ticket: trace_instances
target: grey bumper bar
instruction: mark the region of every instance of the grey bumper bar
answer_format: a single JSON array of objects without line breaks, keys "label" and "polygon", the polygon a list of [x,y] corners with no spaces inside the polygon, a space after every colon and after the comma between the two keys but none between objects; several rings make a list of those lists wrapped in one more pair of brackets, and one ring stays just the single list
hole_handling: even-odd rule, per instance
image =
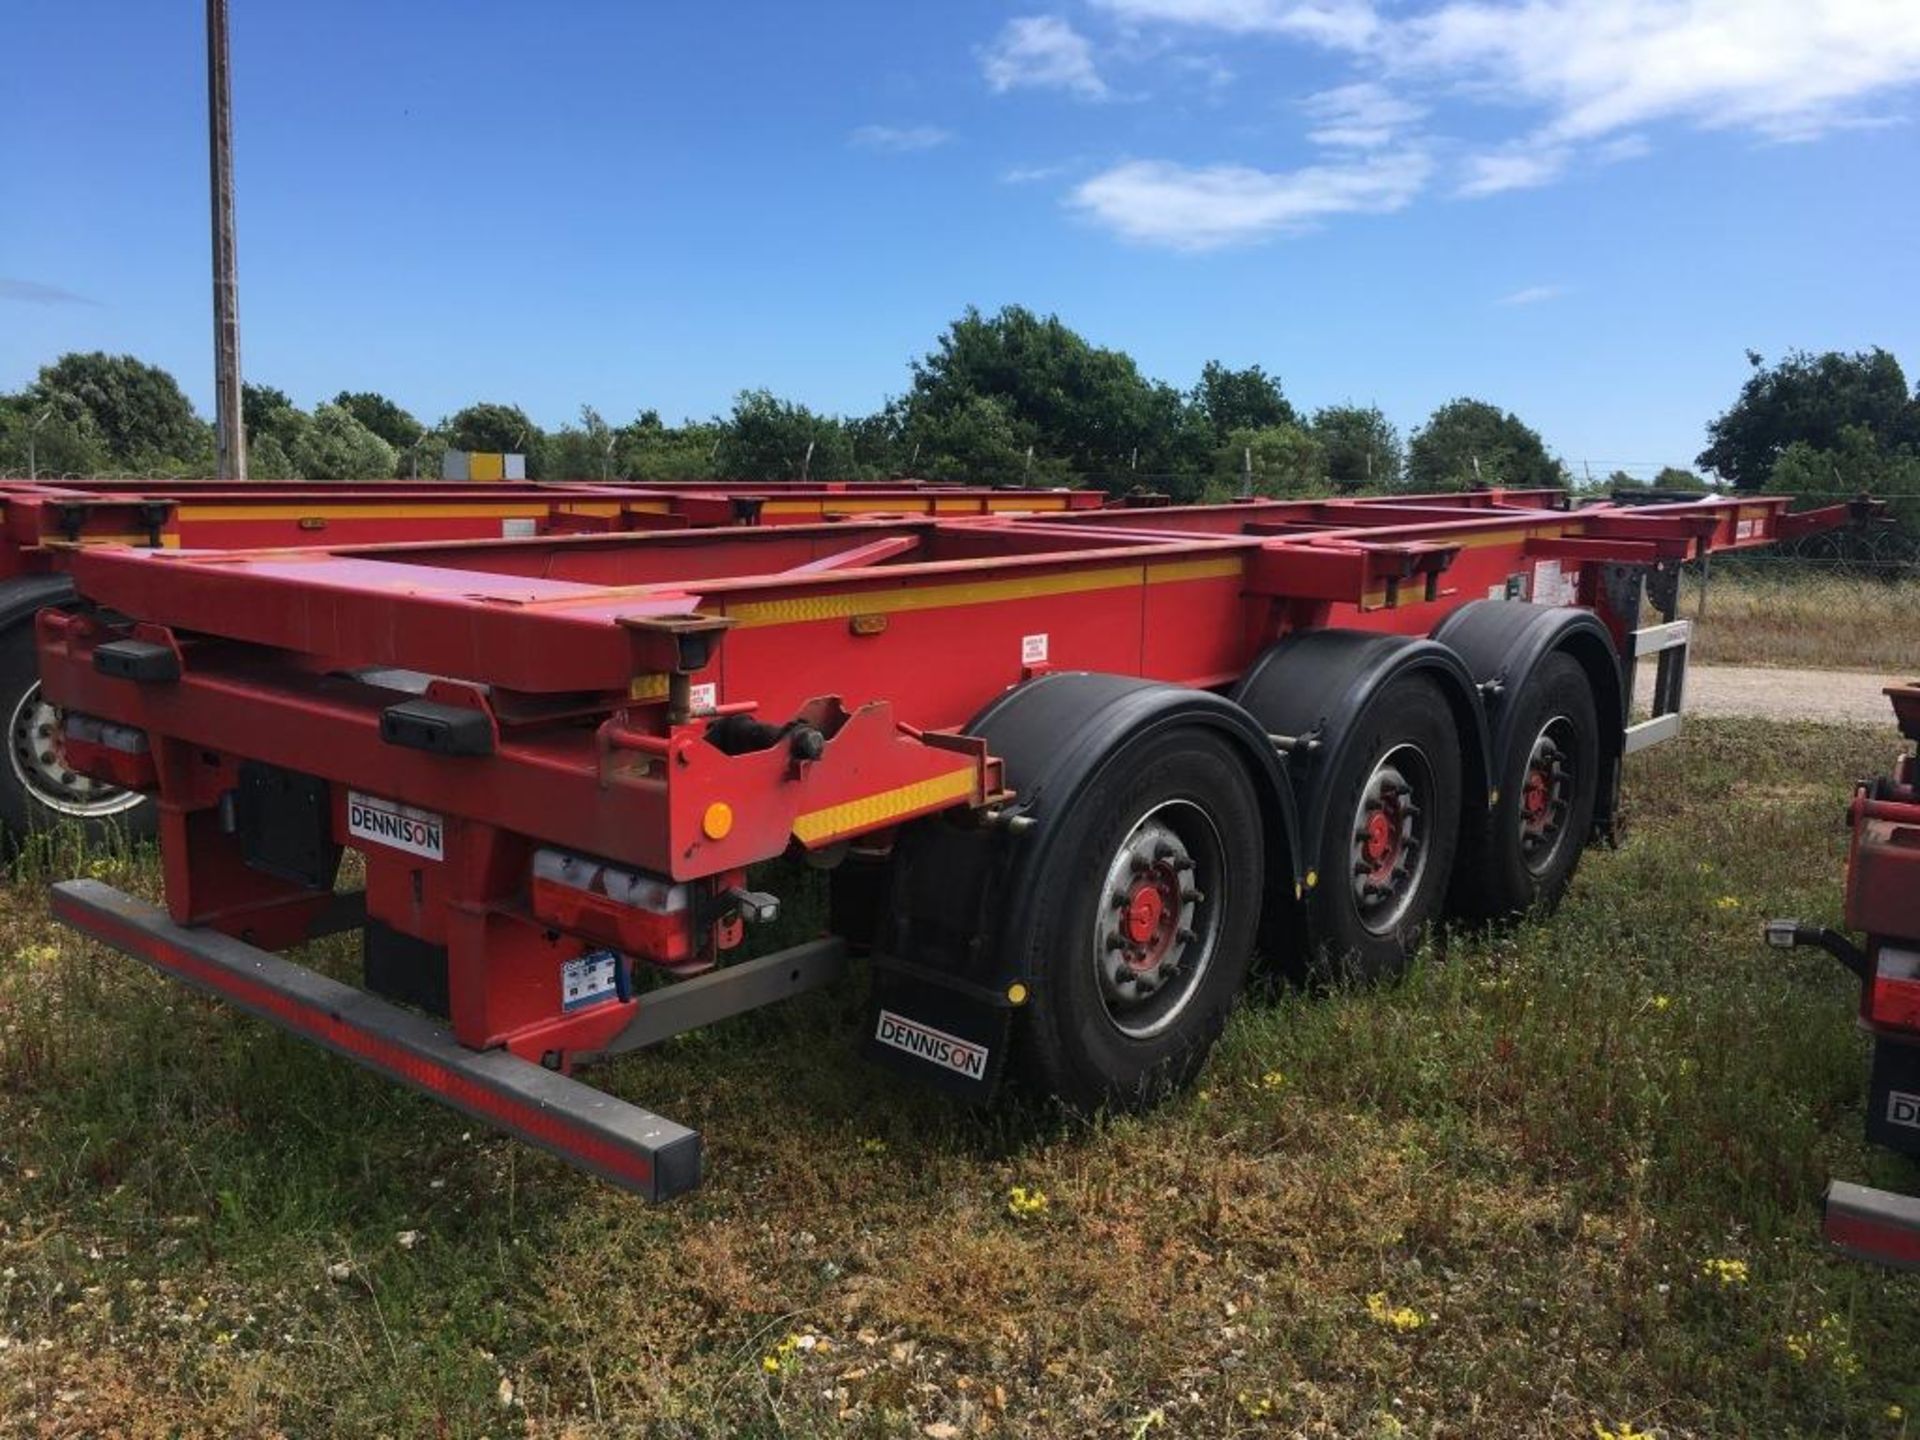
[{"label": "grey bumper bar", "polygon": [[434,1021],[224,934],[176,925],[161,909],[96,881],[76,879],[52,887],[54,917],[180,980],[534,1144],[649,1200],[664,1200],[697,1187],[701,1177],[700,1134],[505,1051],[473,1052]]}]

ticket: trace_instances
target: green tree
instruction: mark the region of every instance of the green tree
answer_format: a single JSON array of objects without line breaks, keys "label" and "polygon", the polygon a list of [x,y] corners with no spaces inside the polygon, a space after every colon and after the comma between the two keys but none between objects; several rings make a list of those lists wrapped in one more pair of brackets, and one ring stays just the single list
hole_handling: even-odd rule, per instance
[{"label": "green tree", "polygon": [[752,480],[845,478],[851,469],[852,453],[844,427],[833,418],[817,414],[803,405],[779,399],[764,388],[739,392],[719,447],[718,467],[722,476]]},{"label": "green tree", "polygon": [[957,404],[919,417],[909,426],[908,437],[918,457],[913,469],[926,477],[975,484],[1015,484],[1027,478],[1027,449],[1030,432],[1014,421],[1005,402],[992,396],[970,395]]},{"label": "green tree", "polygon": [[377,435],[397,452],[404,452],[416,443],[426,428],[421,421],[395,402],[377,392],[351,392],[343,390],[334,397],[332,403],[348,412],[363,426]]},{"label": "green tree", "polygon": [[1901,366],[1889,352],[1877,347],[1857,353],[1793,351],[1772,367],[1757,352],[1747,351],[1752,370],[1733,405],[1708,425],[1709,443],[1696,460],[1740,489],[1750,491],[1771,485],[1774,466],[1796,442],[1818,451],[1838,451],[1844,430],[1860,426],[1871,438],[1873,448],[1889,456],[1904,446],[1920,444],[1920,401],[1911,396]]},{"label": "green tree", "polygon": [[62,404],[29,391],[0,397],[0,473],[25,475],[88,477],[107,467],[107,448],[89,413],[76,403]]},{"label": "green tree", "polygon": [[130,356],[75,352],[67,354],[42,369],[30,392],[36,401],[61,405],[64,413],[83,411],[104,448],[107,462],[120,469],[172,470],[211,459],[211,432],[198,417],[171,374]]},{"label": "green tree", "polygon": [[1399,488],[1405,453],[1398,430],[1378,407],[1350,405],[1325,406],[1315,412],[1309,430],[1323,449],[1326,478],[1339,491],[1379,490],[1390,491]]},{"label": "green tree", "polygon": [[312,424],[312,418],[297,407],[289,395],[276,387],[248,382],[242,386],[242,413],[246,434],[249,479],[267,480],[304,478],[294,457],[302,438]]},{"label": "green tree", "polygon": [[1265,496],[1293,496],[1325,493],[1324,452],[1318,439],[1298,424],[1281,424],[1253,429],[1244,428],[1233,431],[1215,454],[1215,484],[1210,488],[1215,495],[1237,494],[1244,482],[1250,461],[1253,493]]},{"label": "green tree", "polygon": [[615,473],[626,478],[645,480],[696,480],[714,478],[716,456],[726,428],[717,420],[674,427],[665,426],[657,412],[646,410],[627,426],[620,427],[615,435]]},{"label": "green tree", "polygon": [[890,402],[880,410],[865,416],[848,418],[843,422],[852,452],[853,472],[856,478],[883,479],[905,473],[907,456],[902,449],[904,433],[904,408],[897,402]]},{"label": "green tree", "polygon": [[1514,415],[1486,402],[1461,397],[1439,407],[1410,441],[1406,471],[1409,485],[1419,492],[1470,489],[1478,484],[1510,488],[1562,487],[1568,482],[1563,465],[1549,454],[1539,434]]},{"label": "green tree", "polygon": [[618,445],[616,434],[594,407],[582,404],[578,425],[565,425],[547,437],[545,448],[545,475],[556,480],[597,480],[613,478],[616,473],[613,464]]},{"label": "green tree", "polygon": [[446,448],[460,451],[488,453],[518,453],[525,456],[528,478],[544,477],[544,434],[519,407],[482,401],[462,409],[440,426],[447,436]]},{"label": "green tree", "polygon": [[949,422],[977,396],[996,400],[1020,439],[1035,446],[1037,464],[1058,458],[1074,473],[1124,484],[1137,454],[1141,465],[1167,448],[1168,401],[1123,352],[1094,346],[1054,316],[1041,317],[1022,307],[1009,306],[990,317],[971,307],[941,335],[935,349],[914,363],[913,387],[905,399],[908,433],[922,433],[922,427]]},{"label": "green tree", "polygon": [[1257,364],[1236,371],[1216,361],[1208,361],[1192,394],[1192,405],[1201,412],[1212,429],[1216,446],[1226,443],[1231,432],[1298,424],[1299,417],[1283,393],[1279,379],[1269,375]]},{"label": "green tree", "polygon": [[368,428],[358,422],[349,411],[337,405],[325,404],[318,407],[295,441],[290,457],[300,477],[316,480],[356,480],[389,478],[395,473],[396,458],[393,448]]}]

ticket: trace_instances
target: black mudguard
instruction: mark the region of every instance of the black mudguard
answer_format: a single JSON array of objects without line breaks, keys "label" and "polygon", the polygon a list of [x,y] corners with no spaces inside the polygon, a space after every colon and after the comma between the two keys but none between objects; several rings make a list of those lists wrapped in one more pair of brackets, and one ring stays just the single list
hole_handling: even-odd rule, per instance
[{"label": "black mudguard", "polygon": [[1311,846],[1326,822],[1327,776],[1337,772],[1364,712],[1385,685],[1406,674],[1420,674],[1435,680],[1451,710],[1462,742],[1462,808],[1471,807],[1475,795],[1490,804],[1488,729],[1477,691],[1466,666],[1451,649],[1430,639],[1336,629],[1303,631],[1282,639],[1262,653],[1233,691],[1233,698],[1271,732],[1293,740],[1285,765],[1294,789],[1301,829]]},{"label": "black mudguard", "polygon": [[1273,868],[1272,885],[1296,894],[1301,881],[1298,815],[1284,769],[1263,729],[1244,708],[1215,693],[1127,677],[1081,672],[1056,672],[1014,687],[986,708],[967,728],[1003,760],[1014,799],[995,825],[966,824],[937,817],[909,828],[895,848],[892,894],[875,945],[866,1044],[868,1057],[973,1098],[990,1094],[1004,1066],[1013,1014],[1035,981],[1007,956],[1018,950],[1001,939],[1025,932],[1048,899],[1021,880],[1038,871],[1076,797],[1127,745],[1171,725],[1212,727],[1235,744],[1257,789]]},{"label": "black mudguard", "polygon": [[0,583],[0,635],[19,624],[30,625],[34,615],[43,608],[69,602],[76,594],[71,578],[63,575],[30,575],[16,577]]},{"label": "black mudguard", "polygon": [[1603,836],[1611,834],[1617,808],[1626,719],[1622,668],[1609,631],[1592,612],[1572,606],[1544,606],[1521,601],[1488,599],[1471,602],[1450,614],[1433,632],[1433,639],[1458,654],[1481,692],[1489,720],[1491,756],[1504,756],[1512,740],[1510,696],[1520,694],[1536,666],[1551,653],[1564,652],[1582,666],[1593,689],[1600,726],[1601,771],[1594,815],[1594,833]]}]

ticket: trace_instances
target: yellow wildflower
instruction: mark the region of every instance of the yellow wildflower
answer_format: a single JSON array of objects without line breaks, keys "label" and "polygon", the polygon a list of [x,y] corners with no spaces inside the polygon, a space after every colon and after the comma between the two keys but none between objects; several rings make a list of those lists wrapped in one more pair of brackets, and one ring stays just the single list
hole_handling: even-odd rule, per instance
[{"label": "yellow wildflower", "polygon": [[1701,1273],[1706,1278],[1717,1280],[1722,1287],[1732,1287],[1745,1284],[1749,1278],[1749,1267],[1745,1260],[1709,1258],[1701,1262]]},{"label": "yellow wildflower", "polygon": [[1905,1418],[1904,1408],[1899,1403],[1889,1403],[1886,1408],[1885,1415],[1888,1420],[1897,1422]]},{"label": "yellow wildflower", "polygon": [[1422,1316],[1410,1307],[1390,1305],[1384,1293],[1376,1292],[1366,1298],[1366,1307],[1369,1317],[1377,1323],[1401,1333],[1405,1333],[1419,1328],[1425,1323]]},{"label": "yellow wildflower", "polygon": [[1724,895],[1717,898],[1714,903],[1717,908],[1723,911],[1729,911],[1739,909],[1742,903],[1738,897],[1731,895]]},{"label": "yellow wildflower", "polygon": [[1260,1086],[1263,1090],[1274,1091],[1283,1088],[1286,1082],[1286,1078],[1282,1072],[1276,1070],[1267,1072],[1261,1077]]},{"label": "yellow wildflower", "polygon": [[1608,1428],[1596,1420],[1593,1424],[1596,1440],[1656,1440],[1656,1432],[1638,1429],[1630,1421],[1619,1421],[1616,1428]]},{"label": "yellow wildflower", "polygon": [[1665,994],[1657,994],[1652,997],[1651,1003],[1654,1010],[1658,1012],[1664,1012],[1670,1008],[1672,1002],[1671,997]]},{"label": "yellow wildflower", "polygon": [[814,1336],[789,1333],[767,1354],[762,1357],[761,1368],[766,1374],[773,1375],[784,1373],[798,1363],[799,1353],[816,1348],[825,1348],[825,1341]]},{"label": "yellow wildflower", "polygon": [[875,1156],[884,1155],[889,1151],[888,1143],[883,1139],[871,1137],[862,1140],[861,1147],[864,1153]]},{"label": "yellow wildflower", "polygon": [[1236,1402],[1248,1416],[1257,1419],[1270,1415],[1273,1409],[1273,1401],[1270,1395],[1252,1395],[1245,1391],[1240,1391],[1236,1397]]},{"label": "yellow wildflower", "polygon": [[1011,1188],[1008,1198],[1008,1211],[1016,1219],[1028,1219],[1041,1217],[1049,1213],[1050,1203],[1044,1191],[1017,1185]]}]

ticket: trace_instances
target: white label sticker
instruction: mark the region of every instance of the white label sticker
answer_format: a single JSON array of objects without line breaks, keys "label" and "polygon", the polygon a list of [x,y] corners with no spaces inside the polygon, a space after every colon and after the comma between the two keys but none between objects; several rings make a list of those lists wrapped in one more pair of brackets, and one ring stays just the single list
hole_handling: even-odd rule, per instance
[{"label": "white label sticker", "polygon": [[1047,663],[1049,655],[1049,634],[1042,633],[1023,637],[1021,643],[1021,664],[1032,665]]},{"label": "white label sticker", "polygon": [[1742,540],[1752,538],[1758,531],[1758,521],[1751,519],[1743,519],[1736,522],[1736,538]]},{"label": "white label sticker", "polygon": [[709,682],[690,686],[689,703],[693,714],[711,714],[718,706],[717,683]]},{"label": "white label sticker", "polygon": [[350,790],[347,802],[348,829],[352,836],[434,860],[444,859],[444,821],[439,814]]},{"label": "white label sticker", "polygon": [[511,517],[502,519],[502,538],[531,538],[537,536],[537,528],[535,519],[531,517]]},{"label": "white label sticker", "polygon": [[1544,605],[1561,605],[1573,603],[1575,591],[1574,583],[1563,572],[1559,560],[1540,560],[1533,567],[1531,599],[1534,603]]},{"label": "white label sticker", "polygon": [[883,1009],[879,1014],[875,1038],[878,1042],[971,1079],[984,1079],[989,1053],[986,1048]]},{"label": "white label sticker", "polygon": [[1889,1091],[1887,1118],[1889,1123],[1909,1128],[1920,1129],[1920,1095],[1906,1092]]},{"label": "white label sticker", "polygon": [[561,972],[561,994],[563,1010],[572,1011],[616,995],[617,957],[613,951],[604,950],[583,954],[564,963]]}]

